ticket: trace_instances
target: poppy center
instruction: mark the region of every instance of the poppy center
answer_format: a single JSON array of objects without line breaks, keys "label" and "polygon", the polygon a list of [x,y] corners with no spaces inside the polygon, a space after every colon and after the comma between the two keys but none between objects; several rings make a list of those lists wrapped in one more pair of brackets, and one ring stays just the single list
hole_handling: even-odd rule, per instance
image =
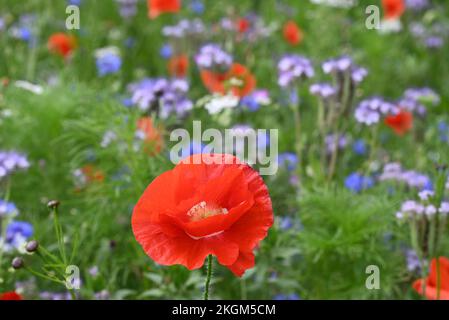
[{"label": "poppy center", "polygon": [[190,217],[191,221],[199,221],[203,219],[205,219],[209,217],[221,214],[227,214],[228,210],[212,204],[208,204],[204,201],[202,201],[191,208],[186,214]]}]

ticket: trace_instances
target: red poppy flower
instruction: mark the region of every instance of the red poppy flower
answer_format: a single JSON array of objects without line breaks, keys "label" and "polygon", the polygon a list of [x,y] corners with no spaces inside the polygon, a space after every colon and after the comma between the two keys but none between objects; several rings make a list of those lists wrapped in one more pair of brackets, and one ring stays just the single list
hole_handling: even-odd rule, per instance
[{"label": "red poppy flower", "polygon": [[405,5],[404,0],[382,0],[382,4],[385,16],[385,19],[397,19],[401,17],[405,10]]},{"label": "red poppy flower", "polygon": [[101,170],[97,169],[92,165],[88,164],[89,165],[86,165],[81,168],[81,172],[83,173],[86,178],[87,182],[103,182],[105,177],[104,178],[104,174]]},{"label": "red poppy flower", "polygon": [[233,155],[217,154],[196,154],[181,161],[175,168],[160,175],[149,185],[135,206],[132,218],[132,226],[135,237],[149,256],[158,263],[164,265],[181,264],[191,270],[200,268],[204,263],[205,258],[211,254],[217,257],[219,263],[225,266],[238,276],[242,276],[245,271],[255,265],[255,259],[253,251],[266,236],[268,229],[273,225],[273,214],[271,201],[267,188],[259,174],[249,166],[240,162]]},{"label": "red poppy flower", "polygon": [[143,132],[145,136],[144,140],[146,145],[144,150],[150,155],[154,155],[159,154],[163,146],[163,141],[162,137],[161,130],[155,127],[154,128],[152,117],[141,117],[137,122],[137,128]]},{"label": "red poppy flower", "polygon": [[52,52],[57,54],[65,58],[67,58],[73,51],[75,49],[77,45],[76,40],[74,36],[63,33],[56,33],[52,35],[51,35],[47,43],[48,49]]},{"label": "red poppy flower", "polygon": [[303,38],[303,34],[301,30],[298,26],[294,21],[289,21],[284,25],[283,30],[283,34],[284,38],[288,43],[292,45],[296,45],[300,43],[301,42]]},{"label": "red poppy flower", "polygon": [[245,18],[241,18],[237,20],[237,31],[240,33],[244,33],[248,30],[250,26],[250,22],[246,19]]},{"label": "red poppy flower", "polygon": [[385,124],[394,130],[395,133],[400,136],[404,135],[406,133],[412,128],[413,124],[413,116],[410,112],[402,110],[398,114],[394,115],[390,115],[385,118]]},{"label": "red poppy flower", "polygon": [[22,296],[13,291],[9,292],[7,292],[0,294],[0,300],[23,300]]},{"label": "red poppy flower", "polygon": [[148,7],[148,14],[151,19],[153,19],[164,13],[178,13],[181,8],[181,1],[179,0],[149,0],[147,1]]},{"label": "red poppy flower", "polygon": [[182,78],[186,76],[189,64],[189,61],[187,55],[183,54],[175,56],[173,56],[168,62],[168,68],[170,75],[175,77]]},{"label": "red poppy flower", "polygon": [[[431,300],[437,300],[438,294],[438,279],[437,260],[433,258],[431,262],[430,273],[426,279],[420,279],[416,280],[413,284],[413,288],[420,294],[425,296]],[[445,300],[449,300],[449,259],[445,257],[439,257],[439,281],[440,285],[439,292],[439,299]],[[423,281],[425,285],[423,289]],[[426,290],[423,295],[423,290]]]},{"label": "red poppy flower", "polygon": [[244,97],[253,91],[256,85],[256,80],[246,67],[235,62],[228,71],[224,73],[217,73],[207,70],[202,70],[200,73],[201,78],[206,88],[211,92],[225,94],[229,92],[239,97]]}]

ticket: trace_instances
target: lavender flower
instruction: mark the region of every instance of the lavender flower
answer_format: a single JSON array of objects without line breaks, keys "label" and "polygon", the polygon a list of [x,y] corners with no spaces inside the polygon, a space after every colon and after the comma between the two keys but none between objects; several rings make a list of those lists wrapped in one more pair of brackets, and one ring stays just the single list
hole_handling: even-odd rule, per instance
[{"label": "lavender flower", "polygon": [[137,11],[137,4],[138,0],[116,0],[116,1],[119,5],[119,12],[121,16],[125,19],[127,19],[131,18],[136,15]]},{"label": "lavender flower", "polygon": [[193,106],[192,102],[186,97],[189,87],[188,83],[182,79],[169,80],[162,78],[147,78],[139,82],[130,85],[129,89],[132,93],[132,100],[133,104],[137,105],[140,110],[144,111],[148,111],[153,108],[159,109],[161,118],[167,118],[170,114],[174,113],[181,117],[185,115]]},{"label": "lavender flower", "polygon": [[442,202],[438,210],[439,213],[445,216],[447,216],[449,213],[449,202]]},{"label": "lavender flower", "polygon": [[268,90],[255,90],[250,94],[244,97],[240,100],[240,104],[242,107],[246,107],[248,110],[253,111],[257,111],[260,107],[261,106],[270,104],[271,100],[270,99]]},{"label": "lavender flower", "polygon": [[5,177],[17,170],[21,169],[25,169],[29,167],[29,163],[25,155],[12,151],[0,151],[0,179]]},{"label": "lavender flower", "polygon": [[281,58],[278,64],[278,84],[283,88],[287,87],[291,85],[295,82],[302,79],[314,77],[314,70],[312,64],[310,60],[304,57],[297,55],[291,54],[293,55],[287,55]]},{"label": "lavender flower", "polygon": [[330,153],[334,152],[336,150],[337,146],[339,150],[344,149],[348,144],[348,140],[347,136],[343,134],[338,136],[338,141],[336,141],[337,139],[337,135],[335,134],[330,134],[326,136],[325,140],[327,152]]},{"label": "lavender flower", "polygon": [[391,180],[399,182],[404,183],[411,188],[424,189],[428,189],[431,184],[431,180],[427,175],[411,170],[403,170],[402,166],[398,163],[390,163],[385,165],[382,172],[379,177],[379,181],[387,181]]},{"label": "lavender flower", "polygon": [[355,117],[358,122],[369,126],[378,123],[380,120],[381,116],[390,113],[395,113],[399,111],[398,107],[391,103],[386,101],[379,97],[374,97],[362,101],[357,107],[355,111]]},{"label": "lavender flower", "polygon": [[442,37],[438,36],[429,36],[425,38],[425,42],[424,42],[426,47],[431,49],[435,49],[440,48],[444,45],[444,41]]},{"label": "lavender flower", "polygon": [[407,99],[418,101],[428,102],[432,104],[433,105],[437,105],[440,103],[441,99],[439,95],[433,90],[432,89],[427,87],[422,87],[424,88],[411,88],[407,89],[404,93],[404,98]]},{"label": "lavender flower", "polygon": [[421,264],[420,260],[418,256],[414,250],[408,249],[410,250],[406,250],[405,255],[406,255],[407,269],[410,272],[414,272],[419,273],[422,267]]},{"label": "lavender flower", "polygon": [[333,74],[340,78],[344,77],[345,74],[349,73],[352,81],[356,84],[362,82],[364,78],[368,75],[368,71],[364,68],[357,66],[349,56],[342,56],[337,58],[336,58],[325,61],[322,65],[322,69],[324,73],[329,74]]},{"label": "lavender flower", "polygon": [[201,34],[205,31],[205,27],[202,21],[198,19],[190,20],[184,19],[180,21],[175,25],[164,26],[162,30],[162,34],[167,37],[175,38],[179,39],[181,38],[185,38],[189,36],[195,36]]},{"label": "lavender flower", "polygon": [[435,195],[435,193],[433,191],[429,190],[423,190],[419,192],[418,195],[421,201],[427,201]]},{"label": "lavender flower", "polygon": [[420,11],[428,7],[429,5],[429,1],[427,0],[406,0],[405,3],[406,7],[409,8],[414,11]]},{"label": "lavender flower", "polygon": [[198,66],[203,69],[213,69],[224,70],[228,69],[231,65],[233,61],[233,57],[223,50],[222,50],[220,46],[216,44],[207,44],[200,48],[199,53],[195,56],[195,60]]},{"label": "lavender flower", "polygon": [[318,83],[316,84],[312,84],[309,89],[310,93],[314,95],[319,97],[324,100],[327,100],[333,97],[337,94],[337,89],[331,85],[327,83]]}]

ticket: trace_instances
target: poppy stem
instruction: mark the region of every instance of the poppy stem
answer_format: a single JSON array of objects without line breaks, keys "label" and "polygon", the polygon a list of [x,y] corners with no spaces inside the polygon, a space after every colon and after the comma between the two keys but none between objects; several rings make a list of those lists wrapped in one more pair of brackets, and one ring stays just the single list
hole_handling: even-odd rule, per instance
[{"label": "poppy stem", "polygon": [[204,299],[204,300],[208,300],[209,298],[209,291],[210,283],[212,275],[213,260],[213,256],[211,255],[208,256],[207,265],[207,272],[205,284]]}]

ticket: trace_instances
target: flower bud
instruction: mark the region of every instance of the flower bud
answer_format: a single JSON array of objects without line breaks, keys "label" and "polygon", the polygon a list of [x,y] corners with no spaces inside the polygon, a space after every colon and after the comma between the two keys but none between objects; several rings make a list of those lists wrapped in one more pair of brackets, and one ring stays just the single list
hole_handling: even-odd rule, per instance
[{"label": "flower bud", "polygon": [[26,251],[30,253],[37,251],[38,247],[39,247],[39,243],[35,240],[31,240],[33,241],[28,242],[25,247]]},{"label": "flower bud", "polygon": [[18,257],[16,257],[12,260],[12,264],[11,264],[13,268],[17,270],[18,269],[22,268],[24,266],[24,262],[22,258]]},{"label": "flower bud", "polygon": [[52,200],[48,202],[47,205],[49,209],[55,209],[59,207],[60,203],[58,200]]}]

